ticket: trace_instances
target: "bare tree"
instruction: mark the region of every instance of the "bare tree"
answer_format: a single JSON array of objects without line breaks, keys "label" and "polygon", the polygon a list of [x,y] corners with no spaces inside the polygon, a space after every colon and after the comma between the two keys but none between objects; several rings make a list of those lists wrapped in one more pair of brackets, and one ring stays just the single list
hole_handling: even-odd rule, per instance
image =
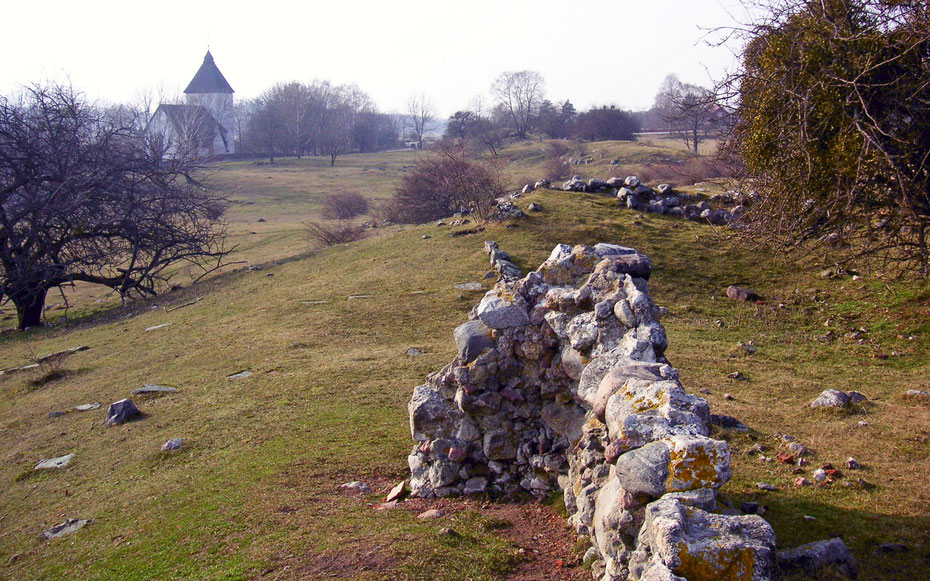
[{"label": "bare tree", "polygon": [[491,88],[492,92],[511,117],[518,137],[524,140],[531,128],[531,124],[544,96],[544,80],[540,73],[533,71],[518,71],[514,72],[505,72],[498,76]]},{"label": "bare tree", "polygon": [[125,299],[132,295],[153,295],[166,284],[177,262],[187,262],[208,270],[217,267],[224,255],[224,205],[196,182],[197,148],[175,152],[171,158],[162,158],[163,144],[141,137],[134,127],[91,106],[68,86],[31,86],[17,99],[0,98],[0,297],[15,304],[20,328],[39,325],[48,290],[78,281],[111,287]]},{"label": "bare tree", "polygon": [[665,79],[655,100],[654,108],[658,110],[662,119],[668,123],[670,133],[679,137],[687,147],[697,153],[700,141],[714,125],[711,112],[716,103],[716,96],[714,92],[708,89],[692,84],[680,82],[675,75],[668,75]]},{"label": "bare tree", "polygon": [[423,143],[424,135],[433,128],[436,117],[436,112],[430,99],[424,94],[420,94],[411,97],[408,101],[408,114],[411,125],[417,140],[418,149],[423,149]]}]

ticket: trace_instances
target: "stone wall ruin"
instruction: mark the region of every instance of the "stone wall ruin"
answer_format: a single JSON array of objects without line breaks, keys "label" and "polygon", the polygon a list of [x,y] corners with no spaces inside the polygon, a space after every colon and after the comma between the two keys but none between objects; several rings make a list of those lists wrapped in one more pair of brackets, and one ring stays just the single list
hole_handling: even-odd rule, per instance
[{"label": "stone wall ruin", "polygon": [[[416,387],[408,408],[415,446],[408,458],[413,495],[428,497],[481,493],[511,494],[522,491],[541,495],[561,488],[574,530],[589,537],[597,554],[593,569],[596,580],[767,579],[773,575],[775,540],[771,527],[760,516],[735,516],[718,502],[717,490],[730,479],[728,444],[709,437],[710,409],[705,399],[684,392],[677,373],[664,356],[668,341],[649,293],[650,260],[635,250],[605,243],[592,247],[559,245],[538,269],[522,278],[504,275],[453,333],[459,354],[448,366],[429,375],[425,384]],[[487,245],[493,261],[496,244]]]}]

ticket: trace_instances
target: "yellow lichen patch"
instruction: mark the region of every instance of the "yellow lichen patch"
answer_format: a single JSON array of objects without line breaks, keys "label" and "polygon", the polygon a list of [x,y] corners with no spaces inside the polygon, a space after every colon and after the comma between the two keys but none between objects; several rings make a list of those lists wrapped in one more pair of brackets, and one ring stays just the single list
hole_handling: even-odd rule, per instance
[{"label": "yellow lichen patch", "polygon": [[672,570],[674,574],[692,581],[744,581],[752,579],[755,562],[755,554],[752,549],[742,546],[734,546],[724,545],[722,541],[717,543],[702,543],[698,547],[693,547],[684,542],[677,543],[678,550],[677,555],[680,564]]},{"label": "yellow lichen patch", "polygon": [[638,391],[631,391],[629,381],[623,385],[623,395],[630,403],[633,413],[641,413],[657,409],[665,403],[667,399],[666,389],[662,388],[653,393]]},{"label": "yellow lichen patch", "polygon": [[575,275],[581,275],[591,273],[596,264],[601,259],[595,254],[586,252],[582,250],[578,250],[573,253],[574,259],[572,271]]},{"label": "yellow lichen patch", "polygon": [[668,467],[669,476],[667,482],[666,487],[669,492],[676,492],[708,487],[716,488],[722,485],[718,466],[726,462],[726,458],[715,448],[704,446],[699,443],[692,446],[689,441],[684,447],[679,447],[673,444],[669,446],[670,460]]},{"label": "yellow lichen patch", "polygon": [[556,286],[564,286],[574,284],[574,278],[570,269],[557,263],[544,263],[537,271],[548,284]]}]

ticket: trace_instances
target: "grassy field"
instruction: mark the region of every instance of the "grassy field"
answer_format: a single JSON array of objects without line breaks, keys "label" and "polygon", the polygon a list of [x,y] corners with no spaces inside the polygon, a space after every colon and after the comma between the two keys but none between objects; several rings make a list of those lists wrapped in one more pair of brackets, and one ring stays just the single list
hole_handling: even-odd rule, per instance
[{"label": "grassy field", "polygon": [[[90,347],[52,368],[0,378],[0,579],[305,578],[390,579],[499,579],[518,574],[530,546],[513,538],[522,522],[479,500],[436,522],[415,518],[426,505],[376,510],[388,488],[406,476],[406,455],[411,447],[405,406],[415,385],[455,356],[451,334],[482,294],[455,291],[455,283],[482,280],[489,267],[481,243],[493,238],[525,269],[536,268],[556,243],[614,242],[638,248],[653,259],[652,295],[667,309],[668,355],[689,391],[706,390],[714,412],[736,416],[753,429],[748,435],[730,436],[734,477],[724,490],[733,501],[760,500],[783,548],[840,534],[855,553],[862,579],[919,579],[930,565],[930,405],[903,398],[906,389],[930,389],[930,288],[888,284],[867,276],[822,278],[820,263],[792,265],[737,246],[710,227],[622,210],[609,198],[544,190],[518,200],[518,204],[540,203],[546,210],[510,225],[496,224],[477,234],[450,237],[451,228],[432,225],[382,228],[365,241],[308,253],[300,222],[315,216],[321,196],[334,188],[353,188],[374,199],[386,197],[420,152],[340,157],[334,169],[319,159],[281,160],[272,166],[241,162],[218,165],[213,176],[234,202],[229,216],[237,266],[179,291],[121,308],[95,291],[76,294],[67,325],[50,312],[54,327],[0,335],[0,366],[25,365],[37,356],[83,344]],[[777,452],[777,432],[793,435],[814,451],[807,474],[825,461],[840,466],[851,455],[864,465],[830,487],[793,488],[791,468],[747,454],[756,443]],[[583,177],[604,177],[616,156],[625,168],[682,153],[634,144],[587,144]],[[105,406],[147,382],[176,386],[178,393],[136,401],[146,418],[122,426],[104,428]],[[547,158],[546,143],[506,149],[506,177],[515,186],[536,173]],[[825,388],[862,390],[871,400],[847,413],[813,411],[806,405]],[[89,526],[61,540],[39,541],[41,531],[68,518],[92,518]],[[759,306],[728,301],[723,293],[728,284],[749,284],[767,299]],[[62,470],[33,472],[37,460],[75,452],[73,463]],[[364,479],[376,492],[360,495],[339,490],[340,483]],[[180,452],[164,454],[159,446],[175,436],[186,440]],[[876,546],[901,541],[908,551],[888,554]],[[74,405],[101,401],[98,411],[77,412]],[[750,356],[737,345],[753,340],[759,351]],[[779,490],[764,494],[754,485],[763,480]],[[725,376],[740,370],[749,380],[735,383]],[[237,379],[227,377],[245,369],[253,375]],[[875,488],[857,485],[858,475]],[[862,327],[857,340],[845,335]]]}]

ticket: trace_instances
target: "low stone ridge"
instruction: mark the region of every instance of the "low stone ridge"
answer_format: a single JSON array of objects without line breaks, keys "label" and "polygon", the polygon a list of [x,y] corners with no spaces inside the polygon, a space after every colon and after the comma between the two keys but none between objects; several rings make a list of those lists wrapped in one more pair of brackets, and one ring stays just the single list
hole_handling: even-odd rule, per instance
[{"label": "low stone ridge", "polygon": [[537,270],[520,279],[502,277],[454,334],[459,354],[448,366],[429,375],[425,384],[416,387],[408,408],[412,438],[417,442],[409,456],[411,495],[427,498],[487,492],[508,495],[523,491],[539,495],[562,488],[571,526],[580,534],[589,537],[596,551],[595,578],[604,581],[628,579],[769,579],[775,570],[775,533],[760,516],[724,516],[716,491],[731,478],[727,443],[710,437],[711,414],[707,400],[687,393],[664,355],[668,342],[647,285],[652,266],[646,256],[623,246],[600,244],[593,247],[559,245]]},{"label": "low stone ridge", "polygon": [[[579,175],[575,175],[556,188],[569,192],[583,192],[607,195],[616,195],[621,206],[636,211],[662,214],[715,225],[736,227],[738,219],[745,215],[751,205],[758,201],[758,195],[753,192],[746,194],[734,191],[709,196],[676,192],[670,184],[661,184],[653,188],[644,185],[637,176],[629,176],[625,178],[613,177],[606,180],[593,178],[586,181]],[[518,198],[542,187],[549,187],[549,182],[538,181],[533,184],[527,184],[520,192],[511,194],[509,198]]]}]

